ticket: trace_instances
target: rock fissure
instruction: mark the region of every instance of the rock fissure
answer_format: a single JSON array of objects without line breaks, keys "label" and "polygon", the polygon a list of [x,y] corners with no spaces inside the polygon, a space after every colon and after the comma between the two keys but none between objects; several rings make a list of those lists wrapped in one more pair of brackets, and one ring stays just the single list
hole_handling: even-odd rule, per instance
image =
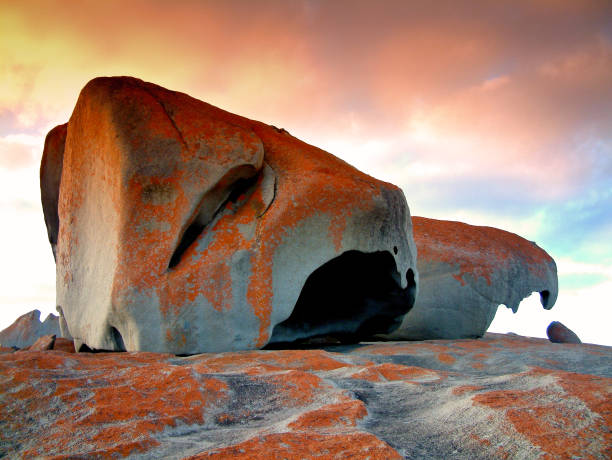
[{"label": "rock fissure", "polygon": [[247,199],[247,195],[253,193],[253,187],[257,181],[259,175],[249,178],[241,178],[236,181],[232,187],[227,197],[218,206],[211,216],[201,216],[201,211],[202,205],[200,205],[180,239],[168,265],[168,269],[172,269],[178,265],[184,253],[198,240],[201,235],[217,221],[221,218],[222,214],[228,212],[228,208],[234,209]]},{"label": "rock fissure", "polygon": [[158,97],[154,92],[147,88],[146,84],[141,84],[140,88],[152,97],[159,105],[162,109],[167,118],[174,128],[184,148],[187,149],[189,148],[187,143],[181,131],[176,123],[174,119],[170,114],[165,104]]}]

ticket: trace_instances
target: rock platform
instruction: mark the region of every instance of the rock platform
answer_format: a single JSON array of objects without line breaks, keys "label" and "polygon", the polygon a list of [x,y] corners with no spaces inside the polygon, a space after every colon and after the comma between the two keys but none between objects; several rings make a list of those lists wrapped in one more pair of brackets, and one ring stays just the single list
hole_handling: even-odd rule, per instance
[{"label": "rock platform", "polygon": [[612,347],[583,344],[552,344],[548,340],[488,333],[481,339],[372,343],[330,346],[323,349],[264,350],[201,354],[186,357],[146,352],[104,353],[68,353],[60,350],[11,352],[5,349],[0,355],[0,457],[12,458],[165,458],[224,459],[362,458],[379,459],[412,458],[610,458],[612,454]]}]

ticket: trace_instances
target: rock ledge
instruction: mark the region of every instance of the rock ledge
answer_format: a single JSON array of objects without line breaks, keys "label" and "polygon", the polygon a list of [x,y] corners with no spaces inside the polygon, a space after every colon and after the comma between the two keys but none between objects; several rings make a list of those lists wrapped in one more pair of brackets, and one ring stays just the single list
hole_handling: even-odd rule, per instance
[{"label": "rock ledge", "polygon": [[612,451],[612,348],[604,346],[553,344],[547,340],[486,333],[484,339],[373,343],[305,350],[247,351],[196,355],[182,358],[173,355],[138,352],[122,353],[71,354],[60,351],[24,351],[0,353],[0,456],[19,459],[45,455],[54,458],[94,457],[169,458],[369,458],[373,459],[416,458],[610,458]]}]

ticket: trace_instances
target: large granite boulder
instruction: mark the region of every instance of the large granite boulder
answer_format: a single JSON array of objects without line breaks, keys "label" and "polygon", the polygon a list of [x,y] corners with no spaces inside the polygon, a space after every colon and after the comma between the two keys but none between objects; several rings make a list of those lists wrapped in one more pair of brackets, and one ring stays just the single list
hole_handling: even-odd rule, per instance
[{"label": "large granite boulder", "polygon": [[[332,155],[295,138],[282,129],[237,116],[185,95],[129,77],[93,79],[82,91],[66,129],[57,128],[48,135],[41,173],[41,191],[51,243],[55,241],[56,226],[52,209],[57,196],[59,230],[57,237],[57,306],[78,349],[159,351],[178,354],[258,348],[268,344],[333,334],[350,340],[395,329],[412,305],[416,290],[416,264],[409,210],[403,193],[396,186],[373,179]],[[61,168],[61,182],[55,180]]]},{"label": "large granite boulder", "polygon": [[555,262],[546,252],[535,244],[515,234],[495,228],[469,225],[465,223],[432,219],[414,216],[412,220],[414,236],[418,252],[419,294],[414,306],[404,319],[400,328],[385,337],[394,340],[404,339],[413,340],[444,338],[461,338],[480,337],[485,333],[494,318],[499,305],[503,304],[516,312],[522,299],[534,292],[539,292],[542,306],[546,309],[553,308],[558,292],[558,282]]},{"label": "large granite boulder", "polygon": [[41,311],[34,310],[21,316],[12,324],[0,332],[0,347],[12,347],[23,348],[31,346],[40,338],[47,335],[52,335],[61,336],[59,317],[50,313],[42,323],[40,320]]},{"label": "large granite boulder", "polygon": [[612,348],[592,345],[551,344],[548,340],[486,333],[484,339],[472,340],[379,343],[332,347],[325,350],[244,351],[181,357],[150,353],[66,353],[59,351],[0,353],[0,458],[96,458],[301,459],[305,458],[398,459],[589,458],[610,459],[612,441]]}]

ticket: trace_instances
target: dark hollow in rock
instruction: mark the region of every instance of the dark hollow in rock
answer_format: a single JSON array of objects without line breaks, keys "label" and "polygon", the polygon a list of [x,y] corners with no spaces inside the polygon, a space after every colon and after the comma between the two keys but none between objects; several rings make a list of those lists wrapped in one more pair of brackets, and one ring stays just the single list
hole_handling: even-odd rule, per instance
[{"label": "dark hollow in rock", "polygon": [[126,349],[122,336],[119,331],[115,328],[111,326],[111,334],[116,345],[116,350],[121,351],[126,351]]},{"label": "dark hollow in rock", "polygon": [[168,270],[175,268],[180,262],[187,249],[197,242],[198,238],[215,219],[215,218],[228,209],[228,206],[232,205],[237,208],[244,203],[247,197],[251,195],[255,190],[256,183],[261,174],[248,178],[240,178],[234,184],[228,197],[220,204],[211,217],[205,212],[200,212],[186,229],[177,246],[170,260]]},{"label": "dark hollow in rock", "polygon": [[333,337],[345,343],[355,342],[379,333],[389,333],[399,327],[404,315],[412,308],[415,299],[416,285],[413,272],[410,268],[407,273],[408,286],[404,289],[399,286],[394,258],[388,251],[368,253],[353,250],[344,253],[321,266],[309,276],[301,292],[296,305],[289,318],[275,326],[269,343],[274,348],[293,343],[294,346],[305,340],[311,340],[317,337]]},{"label": "dark hollow in rock", "polygon": [[127,352],[123,338],[120,332],[114,327],[110,327],[110,334],[112,338],[115,346],[111,349],[93,348],[84,343],[79,346],[77,350],[78,353],[97,353],[120,352]]}]

